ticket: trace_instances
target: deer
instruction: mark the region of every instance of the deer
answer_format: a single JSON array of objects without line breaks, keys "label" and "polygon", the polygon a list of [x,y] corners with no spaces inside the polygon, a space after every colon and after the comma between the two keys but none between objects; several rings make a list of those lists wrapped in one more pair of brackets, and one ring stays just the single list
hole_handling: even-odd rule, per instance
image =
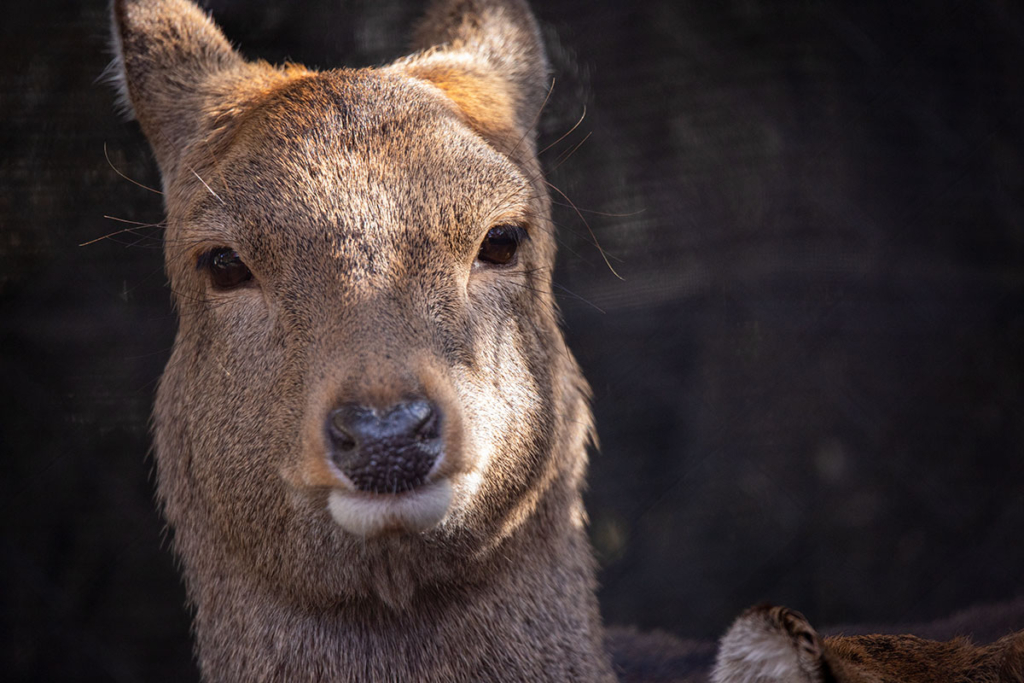
[{"label": "deer", "polygon": [[293,64],[280,68],[242,59],[207,15],[187,0],[119,0],[113,4],[114,34],[124,100],[150,143],[161,173],[166,208],[165,263],[180,321],[174,347],[158,388],[153,419],[158,498],[171,529],[192,606],[200,670],[207,681],[392,680],[431,681],[615,680],[603,642],[580,492],[592,430],[587,386],[561,335],[550,282],[555,248],[548,198],[535,153],[535,120],[547,91],[547,65],[535,19],[523,2],[437,2],[416,31],[413,54],[383,68],[314,72]]},{"label": "deer", "polygon": [[[555,243],[549,194],[537,156],[536,124],[549,89],[548,65],[537,21],[523,0],[434,0],[415,30],[410,54],[380,67],[315,71],[294,63],[276,66],[242,57],[207,14],[189,0],[113,0],[114,75],[124,112],[139,123],[159,166],[166,214],[164,260],[179,326],[155,399],[153,427],[158,503],[171,531],[193,613],[197,660],[204,681],[615,681],[657,671],[655,680],[706,680],[714,648],[604,630],[595,595],[595,567],[581,494],[594,432],[588,385],[564,340],[552,289]],[[744,676],[727,657],[720,662],[722,681]],[[633,666],[637,657],[660,657],[674,666]]]},{"label": "deer", "polygon": [[963,635],[964,631],[1003,620],[1020,625],[1024,599],[1004,605],[967,610],[944,621],[935,622],[913,630],[933,631],[941,639],[957,633],[952,639],[939,641],[906,634],[834,635],[823,637],[800,612],[785,607],[765,604],[750,608],[740,615],[720,640],[715,663],[710,675],[711,683],[1013,683],[1024,682],[1024,630],[1003,635],[1003,629],[994,629],[999,636],[994,642],[979,645]]}]

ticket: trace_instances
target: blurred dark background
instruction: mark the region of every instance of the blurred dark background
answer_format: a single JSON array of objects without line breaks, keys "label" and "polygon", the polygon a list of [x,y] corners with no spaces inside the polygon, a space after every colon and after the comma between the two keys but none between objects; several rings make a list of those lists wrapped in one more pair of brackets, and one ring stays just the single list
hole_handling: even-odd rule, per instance
[{"label": "blurred dark background", "polygon": [[[606,621],[714,638],[741,609],[763,599],[802,609],[815,623],[915,621],[1022,594],[1024,550],[1024,8],[1016,1],[887,3],[726,0],[721,2],[536,0],[557,79],[541,130],[542,148],[584,121],[543,156],[552,182],[583,211],[557,208],[563,246],[557,279],[569,340],[593,385],[602,450],[593,456],[588,497]],[[0,82],[0,525],[0,612],[5,680],[196,681],[182,588],[153,506],[148,421],[155,384],[173,337],[174,323],[162,269],[159,230],[145,229],[78,246],[129,226],[115,219],[157,223],[162,217],[161,199],[118,175],[158,187],[157,171],[137,126],[115,116],[112,91],[97,80],[108,61],[106,3],[42,0],[5,7]],[[383,0],[294,0],[272,4],[216,0],[209,7],[247,56],[325,67],[383,62],[400,54],[420,4]],[[623,280],[606,267],[590,229]]]}]

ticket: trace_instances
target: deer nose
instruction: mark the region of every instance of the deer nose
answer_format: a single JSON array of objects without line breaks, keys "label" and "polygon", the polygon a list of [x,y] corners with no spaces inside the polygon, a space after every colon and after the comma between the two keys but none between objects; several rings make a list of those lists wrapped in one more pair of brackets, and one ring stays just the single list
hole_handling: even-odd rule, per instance
[{"label": "deer nose", "polygon": [[441,435],[441,415],[436,405],[424,398],[402,402],[382,410],[356,404],[343,404],[330,412],[327,421],[327,430],[330,459],[358,490],[376,493],[398,493],[414,489],[422,484],[443,454]]}]

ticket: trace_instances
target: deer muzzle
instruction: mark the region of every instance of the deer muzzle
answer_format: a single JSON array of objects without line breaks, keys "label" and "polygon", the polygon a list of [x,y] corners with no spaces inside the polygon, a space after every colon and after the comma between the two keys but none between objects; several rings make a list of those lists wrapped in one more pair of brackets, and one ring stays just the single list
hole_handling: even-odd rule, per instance
[{"label": "deer muzzle", "polygon": [[378,494],[397,494],[413,490],[423,485],[444,456],[441,428],[442,416],[437,405],[425,398],[403,401],[384,410],[356,404],[345,404],[329,412],[326,428],[330,461],[357,491]]}]

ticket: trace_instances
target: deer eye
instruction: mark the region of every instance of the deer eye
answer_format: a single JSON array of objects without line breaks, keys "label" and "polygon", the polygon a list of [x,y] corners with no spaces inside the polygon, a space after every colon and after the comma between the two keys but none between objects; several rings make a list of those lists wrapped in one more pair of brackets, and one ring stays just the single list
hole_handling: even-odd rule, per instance
[{"label": "deer eye", "polygon": [[482,243],[477,258],[483,262],[496,265],[505,265],[511,263],[520,244],[528,238],[528,232],[521,226],[512,224],[494,226],[489,230]]},{"label": "deer eye", "polygon": [[222,289],[233,289],[253,279],[252,273],[235,250],[225,247],[218,247],[203,253],[198,260],[198,268],[207,270],[215,287]]}]

